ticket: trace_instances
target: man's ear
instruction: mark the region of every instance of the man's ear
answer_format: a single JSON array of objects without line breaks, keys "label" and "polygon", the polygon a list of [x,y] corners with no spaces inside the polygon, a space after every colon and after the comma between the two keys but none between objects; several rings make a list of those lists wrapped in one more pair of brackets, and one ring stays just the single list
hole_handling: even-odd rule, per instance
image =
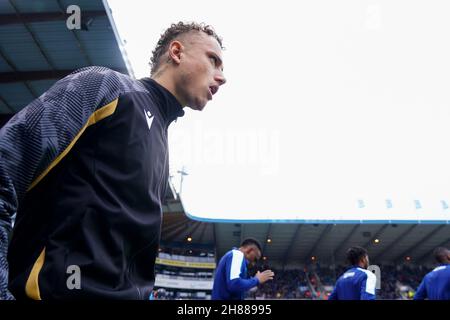
[{"label": "man's ear", "polygon": [[175,40],[169,44],[168,52],[170,60],[172,60],[176,65],[180,64],[181,60],[181,54],[184,49],[183,45],[179,41]]}]

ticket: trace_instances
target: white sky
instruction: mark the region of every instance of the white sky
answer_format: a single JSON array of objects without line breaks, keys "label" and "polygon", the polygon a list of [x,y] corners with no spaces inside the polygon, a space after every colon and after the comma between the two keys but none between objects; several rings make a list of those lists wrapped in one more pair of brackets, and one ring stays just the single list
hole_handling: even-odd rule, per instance
[{"label": "white sky", "polygon": [[[226,49],[224,53],[225,75],[228,81],[202,113],[185,109],[187,114],[170,127],[171,170],[179,184],[178,171],[184,166],[189,175],[184,178],[182,196],[187,213],[198,219],[252,220],[296,220],[341,222],[351,220],[450,220],[450,211],[440,201],[450,202],[450,14],[450,3],[446,1],[330,1],[265,1],[257,0],[235,1],[157,1],[109,0],[114,19],[137,78],[149,75],[148,61],[159,36],[173,21],[194,21],[210,23],[223,38]],[[392,201],[392,209],[386,205],[387,198]],[[420,201],[420,208],[416,207],[415,199]]]}]

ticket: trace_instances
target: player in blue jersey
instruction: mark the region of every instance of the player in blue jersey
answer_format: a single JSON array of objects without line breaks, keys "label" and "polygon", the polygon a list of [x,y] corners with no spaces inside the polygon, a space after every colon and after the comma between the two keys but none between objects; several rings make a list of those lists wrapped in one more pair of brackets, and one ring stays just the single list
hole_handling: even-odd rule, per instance
[{"label": "player in blue jersey", "polygon": [[338,280],[334,289],[329,298],[329,300],[375,300],[376,295],[375,291],[376,287],[376,276],[371,272],[367,270],[369,263],[369,259],[367,251],[363,248],[359,247],[350,247],[347,252],[347,259],[351,266]]},{"label": "player in blue jersey", "polygon": [[262,272],[257,272],[254,278],[248,278],[247,271],[247,266],[251,267],[255,265],[257,261],[261,258],[261,247],[258,241],[254,239],[248,238],[243,241],[239,249],[234,248],[226,253],[221,259],[216,269],[212,293],[212,300],[243,300],[247,291],[258,285],[273,279],[274,273],[270,270],[266,270]]},{"label": "player in blue jersey", "polygon": [[439,265],[433,270],[426,275],[419,286],[414,296],[414,300],[422,300],[426,299],[433,300],[450,300],[450,250],[443,247],[439,247],[434,250],[434,256]]}]

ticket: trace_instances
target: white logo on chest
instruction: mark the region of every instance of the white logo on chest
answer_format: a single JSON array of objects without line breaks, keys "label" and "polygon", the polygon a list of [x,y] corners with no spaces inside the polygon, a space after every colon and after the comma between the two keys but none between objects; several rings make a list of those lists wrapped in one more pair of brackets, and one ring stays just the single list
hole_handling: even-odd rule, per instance
[{"label": "white logo on chest", "polygon": [[144,109],[145,116],[146,114],[146,120],[148,125],[149,131],[151,128],[154,117],[150,112],[151,111],[145,110]]}]

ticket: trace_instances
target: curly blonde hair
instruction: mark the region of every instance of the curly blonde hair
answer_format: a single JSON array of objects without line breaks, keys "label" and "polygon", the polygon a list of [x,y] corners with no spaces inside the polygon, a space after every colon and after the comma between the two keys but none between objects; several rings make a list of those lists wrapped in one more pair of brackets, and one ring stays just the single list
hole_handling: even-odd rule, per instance
[{"label": "curly blonde hair", "polygon": [[199,23],[191,22],[187,23],[179,22],[171,25],[161,36],[155,48],[152,52],[152,56],[150,60],[151,71],[151,75],[154,75],[158,70],[161,65],[161,57],[167,52],[170,42],[178,37],[183,34],[193,31],[200,31],[210,36],[213,36],[218,42],[221,48],[224,49],[222,44],[222,40],[216,33],[212,27],[203,23]]}]

